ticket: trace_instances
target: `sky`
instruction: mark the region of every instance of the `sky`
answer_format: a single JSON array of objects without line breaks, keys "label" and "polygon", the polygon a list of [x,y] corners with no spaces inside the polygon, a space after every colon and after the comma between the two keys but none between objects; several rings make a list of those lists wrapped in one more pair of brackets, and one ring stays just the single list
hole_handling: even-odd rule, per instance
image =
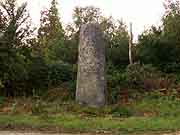
[{"label": "sky", "polygon": [[[163,4],[164,0],[58,0],[59,6],[58,6],[63,24],[65,25],[72,22],[72,15],[74,7],[79,6],[83,6],[81,7],[93,5],[93,6],[100,8],[104,16],[111,16],[116,19],[123,19],[123,20],[128,26],[131,21],[133,24],[133,33],[137,39],[137,35],[144,31],[144,30],[152,25],[159,25],[161,21],[161,18],[164,12],[164,9]],[[33,22],[36,26],[39,22],[40,12],[43,8],[48,8],[51,0],[27,0],[28,2],[28,8],[30,12]],[[19,0],[22,1],[24,0]]]}]

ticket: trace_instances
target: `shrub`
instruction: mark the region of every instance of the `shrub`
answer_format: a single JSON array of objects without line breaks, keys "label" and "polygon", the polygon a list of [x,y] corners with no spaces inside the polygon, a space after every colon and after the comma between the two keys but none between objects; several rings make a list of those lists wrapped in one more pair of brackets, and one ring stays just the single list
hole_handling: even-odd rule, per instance
[{"label": "shrub", "polygon": [[108,99],[109,103],[116,103],[118,98],[119,90],[125,88],[123,87],[127,87],[127,79],[124,73],[124,68],[120,67],[115,67],[111,64],[110,63],[107,67],[107,85],[108,95]]},{"label": "shrub", "polygon": [[156,80],[156,79],[161,77],[161,72],[157,71],[156,68],[155,68],[151,65],[143,65],[136,63],[137,64],[129,65],[127,68],[125,74],[128,81],[128,85],[130,88],[137,89],[143,89],[145,88],[144,84],[146,80],[147,84],[149,84],[154,83],[150,81],[155,80]]},{"label": "shrub", "polygon": [[45,106],[46,106],[44,102],[43,104],[43,101],[39,98],[35,98],[32,102],[31,110],[33,115],[35,115],[44,114],[48,112],[45,110]]},{"label": "shrub", "polygon": [[[34,58],[30,66],[29,73],[29,83],[32,91],[33,89],[37,91],[38,90],[42,90],[47,89],[49,81],[48,78],[49,80],[48,75],[48,66],[42,58]],[[37,92],[35,93],[39,93],[41,92]],[[32,93],[33,95],[33,90]]]},{"label": "shrub", "polygon": [[166,73],[180,73],[180,63],[167,63],[165,64],[159,64],[159,66],[160,70]]},{"label": "shrub", "polygon": [[1,92],[0,94],[4,96],[20,96],[24,95],[24,94],[28,88],[27,86],[28,72],[27,68],[25,64],[23,56],[19,55],[15,56],[14,56],[13,60],[9,63],[7,65],[7,63],[1,67],[0,68],[0,86]]},{"label": "shrub", "polygon": [[64,62],[58,61],[60,62],[56,62],[49,64],[48,73],[48,75],[49,85],[52,86],[61,84],[63,82],[67,82],[72,80],[73,78],[73,66],[68,64],[62,63]]},{"label": "shrub", "polygon": [[[58,87],[67,82],[73,82],[74,73],[73,70],[73,66],[60,61],[47,64],[46,63],[44,60],[39,58],[39,59],[36,58],[32,63],[30,66],[29,75],[29,82],[31,90],[31,94],[35,93],[39,95],[41,95],[46,92],[50,89]],[[71,84],[70,87],[73,87]]]},{"label": "shrub", "polygon": [[111,111],[112,115],[116,117],[129,117],[133,115],[133,113],[128,107],[122,106],[118,107],[120,106],[118,106],[114,107]]},{"label": "shrub", "polygon": [[0,105],[1,105],[5,102],[6,98],[4,97],[0,97]]},{"label": "shrub", "polygon": [[45,94],[43,98],[47,101],[51,102],[56,101],[69,101],[67,100],[71,99],[71,95],[70,91],[67,86],[61,85],[55,88],[52,88],[48,89],[47,93]]},{"label": "shrub", "polygon": [[144,95],[144,97],[140,100],[138,100],[132,104],[133,108],[136,114],[145,114],[156,115],[164,117],[175,116],[179,115],[180,111],[180,107],[179,109],[180,104],[179,99],[172,93],[171,93],[168,95],[164,96],[163,97],[159,91],[155,91],[155,92],[148,93]]}]

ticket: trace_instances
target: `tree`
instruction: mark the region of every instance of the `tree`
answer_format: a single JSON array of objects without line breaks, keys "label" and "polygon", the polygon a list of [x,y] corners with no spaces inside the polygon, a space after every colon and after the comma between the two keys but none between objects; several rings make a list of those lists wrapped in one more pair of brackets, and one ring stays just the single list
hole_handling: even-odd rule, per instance
[{"label": "tree", "polygon": [[47,10],[41,12],[41,17],[40,22],[41,22],[40,26],[41,25],[38,31],[38,37],[41,38],[45,37],[48,40],[54,40],[58,38],[63,38],[64,36],[64,31],[62,27],[62,25],[60,21],[59,15],[57,7],[57,3],[56,0],[52,0],[50,9],[49,10],[45,9]]},{"label": "tree", "polygon": [[101,12],[99,8],[96,8],[92,6],[89,6],[85,7],[76,7],[73,14],[73,18],[76,29],[79,29],[82,24],[92,23],[96,23],[100,22],[100,20],[102,16]]},{"label": "tree", "polygon": [[1,33],[4,32],[6,25],[5,26],[6,19],[4,15],[3,16],[3,12],[1,8],[0,11],[0,31]]},{"label": "tree", "polygon": [[108,33],[105,33],[107,38],[106,41],[107,39],[108,44],[106,50],[107,48],[107,58],[108,62],[112,63],[112,64],[117,66],[122,65],[128,65],[129,61],[128,47],[129,45],[129,37],[127,29],[127,27],[123,21],[121,20],[117,20],[119,21],[112,21],[111,27],[107,28],[109,29],[105,31]]},{"label": "tree", "polygon": [[133,63],[132,55],[132,51],[133,39],[132,27],[132,23],[130,23],[130,31],[129,44],[129,62],[131,66]]},{"label": "tree", "polygon": [[42,47],[43,55],[48,59],[58,59],[55,57],[60,57],[56,55],[60,53],[61,52],[56,53],[58,49],[59,51],[61,46],[62,48],[64,44],[64,31],[62,27],[62,25],[60,21],[59,12],[58,14],[57,4],[56,0],[52,0],[50,9],[49,10],[45,9],[47,10],[41,12],[41,16],[40,23],[41,21],[40,27],[38,31],[38,39],[40,47],[41,49]]},{"label": "tree", "polygon": [[77,41],[79,38],[79,33],[81,25],[91,23],[99,23],[99,24],[103,22],[104,17],[103,17],[101,12],[100,9],[93,6],[88,6],[84,7],[77,7],[74,9],[73,16],[73,23],[72,25],[68,25],[68,30],[70,30],[69,35],[71,35],[71,38],[75,38]]},{"label": "tree", "polygon": [[78,45],[79,35],[79,30],[82,24],[95,23],[96,23],[100,24],[101,28],[104,33],[106,42],[107,58],[108,62],[119,65],[123,63],[124,65],[128,64],[128,43],[129,38],[127,28],[124,22],[120,20],[115,21],[112,17],[110,17],[108,18],[103,16],[99,8],[97,8],[92,6],[89,6],[85,7],[76,7],[73,14],[73,22],[74,24],[70,27],[69,25],[69,29],[72,31],[70,35],[71,35],[71,39],[75,40]]},{"label": "tree", "polygon": [[6,40],[7,40],[9,45],[15,47],[22,46],[24,41],[26,37],[29,37],[32,32],[33,32],[30,25],[30,19],[29,14],[27,11],[26,6],[27,8],[27,3],[23,3],[21,6],[17,7],[16,6],[16,0],[6,0],[5,2],[1,2],[0,4],[2,11],[1,10],[2,17],[1,17],[4,21],[3,20],[4,30],[4,36]]},{"label": "tree", "polygon": [[[137,48],[138,48],[138,52],[139,60],[143,63],[149,64],[153,64],[159,67],[164,71],[167,71],[167,67],[169,68],[168,72],[174,71],[174,69],[171,69],[173,68],[177,67],[178,63],[180,63],[180,31],[179,33],[180,25],[180,6],[179,1],[177,1],[167,0],[165,4],[164,3],[165,9],[165,13],[162,18],[162,25],[158,27],[153,26],[148,30],[142,33],[139,37],[139,42]],[[173,67],[170,69],[171,68],[168,67]]]},{"label": "tree", "polygon": [[166,10],[164,15],[163,16],[162,20],[163,24],[163,31],[164,36],[173,42],[173,44],[177,44],[180,45],[180,30],[179,32],[180,26],[180,2],[176,0],[175,2],[171,0],[166,0],[166,3],[164,3],[165,10]]},{"label": "tree", "polygon": [[159,67],[162,71],[169,72],[175,71],[177,69],[171,69],[176,67],[179,60],[179,50],[176,45],[163,34],[163,30],[161,30],[161,28],[152,27],[150,30],[146,31],[142,34],[141,34],[139,38],[139,42],[136,48],[137,48],[138,59],[139,59],[141,63],[148,64],[152,64],[157,67]]},{"label": "tree", "polygon": [[25,48],[27,39],[32,34],[33,30],[30,25],[30,20],[29,15],[26,8],[27,4],[28,3],[24,3],[18,7],[16,4],[16,0],[6,0],[2,2],[0,2],[0,18],[3,22],[0,22],[0,32],[3,33],[0,42],[0,79],[4,87],[3,87],[5,91],[6,95],[15,95],[18,93],[17,90],[18,88],[19,90],[23,89],[24,85],[21,81],[25,81],[27,76],[26,68],[26,56],[22,53]]},{"label": "tree", "polygon": [[69,63],[75,64],[77,63],[78,53],[79,35],[79,33],[81,25],[91,23],[101,23],[102,17],[101,13],[99,8],[96,8],[92,6],[89,6],[85,7],[77,7],[74,9],[73,16],[73,24],[67,26],[66,29],[66,37],[67,35],[65,42],[65,48],[68,48],[65,55],[66,55],[66,61],[71,62]]}]

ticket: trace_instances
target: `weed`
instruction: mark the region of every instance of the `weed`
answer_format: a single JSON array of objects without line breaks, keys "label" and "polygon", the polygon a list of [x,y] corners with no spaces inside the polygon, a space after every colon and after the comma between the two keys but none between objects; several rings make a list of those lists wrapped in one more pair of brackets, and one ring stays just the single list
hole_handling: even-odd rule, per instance
[{"label": "weed", "polygon": [[12,105],[11,110],[11,114],[15,114],[17,111],[17,104],[18,104],[16,100],[15,100],[13,104]]},{"label": "weed", "polygon": [[114,117],[129,117],[133,115],[132,109],[131,111],[128,107],[122,106],[116,106],[118,107],[114,107],[111,112]]},{"label": "weed", "polygon": [[0,97],[0,104],[1,106],[4,102],[6,98],[4,97]]}]

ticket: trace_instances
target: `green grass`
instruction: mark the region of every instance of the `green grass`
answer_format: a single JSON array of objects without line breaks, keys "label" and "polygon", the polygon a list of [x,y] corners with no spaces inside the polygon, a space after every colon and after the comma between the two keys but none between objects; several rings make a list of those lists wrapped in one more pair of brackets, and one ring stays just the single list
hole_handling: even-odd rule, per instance
[{"label": "green grass", "polygon": [[173,97],[175,96],[164,96],[160,97],[158,94],[159,93],[152,93],[154,94],[147,95],[143,100],[137,101],[132,104],[130,106],[133,111],[137,113],[147,112],[152,113],[156,116],[169,117],[173,116],[175,117],[180,115],[180,99],[176,98]]},{"label": "green grass", "polygon": [[[30,115],[24,115],[27,114],[22,112],[16,113],[5,113],[0,115],[0,126],[5,125],[31,127],[37,129],[42,127],[46,128],[57,127],[61,129],[65,132],[88,132],[93,133],[97,131],[108,131],[119,134],[126,133],[135,133],[158,132],[175,131],[180,130],[180,100],[172,96],[166,97],[157,95],[155,94],[144,96],[143,100],[135,100],[130,104],[126,106],[114,105],[116,106],[107,106],[103,108],[99,109],[84,107],[78,105],[74,103],[44,103],[44,101],[40,102],[39,106],[32,105],[32,113],[28,113]],[[16,109],[20,106],[23,106],[17,104]]]},{"label": "green grass", "polygon": [[63,114],[61,115],[45,117],[43,116],[22,115],[0,115],[0,124],[4,124],[9,125],[9,124],[14,125],[22,125],[27,126],[40,127],[57,126],[62,128],[66,130],[64,131],[72,130],[84,132],[89,132],[104,131],[110,131],[118,133],[119,132],[139,132],[160,131],[175,131],[179,129],[180,129],[180,125],[179,120],[180,122],[180,116],[178,117],[170,117],[166,118],[162,117],[136,117],[124,118],[100,117],[82,117],[75,115],[67,114]]}]

